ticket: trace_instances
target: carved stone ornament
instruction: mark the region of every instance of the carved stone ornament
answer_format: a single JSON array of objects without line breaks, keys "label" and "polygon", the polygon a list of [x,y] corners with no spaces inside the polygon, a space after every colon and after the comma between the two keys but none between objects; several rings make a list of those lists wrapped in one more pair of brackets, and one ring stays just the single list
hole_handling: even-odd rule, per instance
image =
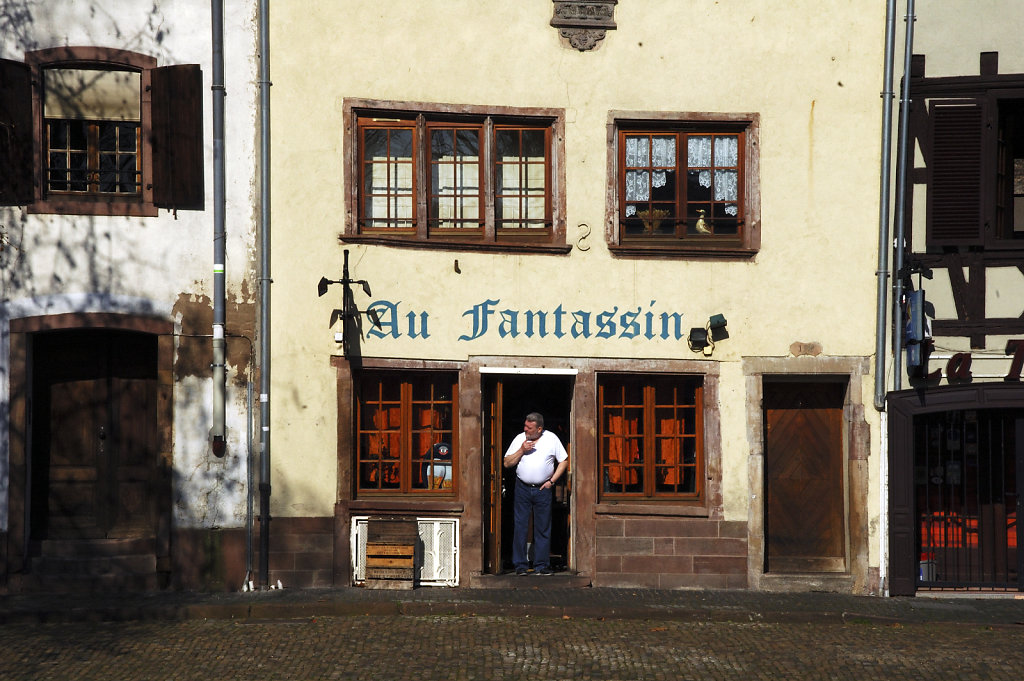
[{"label": "carved stone ornament", "polygon": [[573,48],[583,51],[591,50],[606,36],[606,30],[614,30],[616,26],[614,19],[614,8],[619,0],[554,0],[554,14],[550,24],[559,30],[561,37],[567,39]]}]

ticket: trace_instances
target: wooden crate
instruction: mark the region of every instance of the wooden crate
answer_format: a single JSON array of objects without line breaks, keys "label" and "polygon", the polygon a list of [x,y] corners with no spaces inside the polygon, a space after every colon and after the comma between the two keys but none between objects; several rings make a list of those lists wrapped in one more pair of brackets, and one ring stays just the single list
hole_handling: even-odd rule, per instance
[{"label": "wooden crate", "polygon": [[367,524],[367,535],[364,585],[368,588],[410,589],[414,587],[416,571],[415,559],[418,536],[418,526],[415,518],[369,518]]}]

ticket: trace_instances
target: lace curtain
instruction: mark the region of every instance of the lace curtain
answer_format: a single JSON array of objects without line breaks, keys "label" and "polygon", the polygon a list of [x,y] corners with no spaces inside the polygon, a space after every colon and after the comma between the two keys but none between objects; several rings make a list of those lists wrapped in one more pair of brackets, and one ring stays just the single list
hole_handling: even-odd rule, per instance
[{"label": "lace curtain", "polygon": [[[676,137],[626,137],[626,167],[635,169],[626,171],[626,202],[640,202],[650,200],[650,189],[664,187],[667,181],[668,171],[660,168],[674,168],[676,164]],[[627,206],[627,218],[635,213],[635,206]]]},{"label": "lace curtain", "polygon": [[[738,163],[738,136],[689,136],[688,141],[688,167],[706,168],[698,171],[698,182],[704,188],[712,187],[712,173],[714,178],[713,201],[735,202],[738,200],[738,170],[722,168],[736,167]],[[733,216],[737,215],[738,209],[736,203],[729,203],[724,208],[726,213]]]}]

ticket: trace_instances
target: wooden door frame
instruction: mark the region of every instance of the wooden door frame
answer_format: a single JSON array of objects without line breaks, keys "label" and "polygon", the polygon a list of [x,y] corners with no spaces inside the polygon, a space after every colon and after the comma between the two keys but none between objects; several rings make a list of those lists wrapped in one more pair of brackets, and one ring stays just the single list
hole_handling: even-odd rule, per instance
[{"label": "wooden door frame", "polygon": [[174,323],[158,318],[110,313],[68,313],[10,319],[9,324],[10,393],[9,450],[8,528],[5,543],[0,543],[0,569],[6,574],[24,572],[29,548],[28,468],[31,455],[30,418],[32,361],[31,340],[33,334],[47,331],[96,329],[134,331],[157,335],[157,455],[156,488],[161,490],[157,504],[156,553],[158,569],[170,569],[171,493],[171,474],[173,458],[173,393]]},{"label": "wooden door frame", "polygon": [[[498,393],[494,401],[499,412],[496,416],[499,440],[496,444],[495,455],[499,452],[503,455],[508,443],[502,440],[501,433],[504,416],[504,393],[510,381],[567,381],[569,403],[566,412],[568,419],[567,429],[570,443],[575,432],[574,417],[576,397],[575,388],[578,372],[573,369],[540,371],[504,371],[496,367],[480,372],[488,378],[481,377],[481,392],[488,390],[488,384]],[[500,484],[489,478],[493,461],[482,462],[486,483],[484,488],[481,508],[485,517],[485,526],[483,554],[485,573],[502,574],[501,556],[503,543],[512,539],[501,537],[504,515],[506,511],[500,498],[494,504],[492,497],[496,493],[500,495]],[[570,511],[569,534],[567,538],[568,568],[572,569],[575,561],[573,549],[574,533],[574,514]],[[494,428],[491,417],[487,412],[493,401],[482,397],[481,408],[482,431]],[[497,508],[497,536],[492,538],[489,531],[492,509]],[[571,510],[574,497],[575,476],[569,476],[569,501]],[[488,569],[487,558],[491,550],[495,552],[497,565]],[[489,457],[493,452],[484,440],[481,449],[484,456]],[[572,468],[572,454],[570,450],[570,471]],[[549,414],[543,414],[546,418],[551,418]]]},{"label": "wooden door frame", "polygon": [[[878,569],[869,567],[868,501],[870,437],[870,428],[865,419],[865,406],[862,401],[864,379],[870,375],[871,358],[845,357],[807,357],[761,357],[743,358],[742,365],[746,381],[748,457],[748,585],[754,590],[793,590],[826,589],[856,593],[878,593]],[[846,533],[848,545],[848,570],[846,574],[780,575],[765,573],[764,494],[764,430],[763,385],[765,380],[816,381],[846,382],[847,386],[843,415],[842,437],[845,474],[843,484],[846,495]]]}]

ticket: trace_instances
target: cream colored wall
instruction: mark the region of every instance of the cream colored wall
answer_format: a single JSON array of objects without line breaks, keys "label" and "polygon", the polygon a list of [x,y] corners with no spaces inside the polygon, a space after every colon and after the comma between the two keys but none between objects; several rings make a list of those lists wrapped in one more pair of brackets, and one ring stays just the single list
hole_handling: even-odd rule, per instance
[{"label": "cream colored wall", "polygon": [[[809,0],[769,4],[762,0],[621,2],[615,8],[616,26],[594,51],[582,53],[563,44],[550,24],[551,0],[451,0],[409,3],[405,0],[373,1],[277,3],[272,6],[274,298],[273,430],[275,445],[275,515],[331,514],[336,474],[335,381],[328,357],[341,353],[327,321],[340,300],[337,290],[318,300],[315,289],[321,275],[340,279],[343,248],[349,249],[353,276],[370,280],[374,298],[355,293],[361,307],[374,300],[401,301],[402,313],[430,311],[430,339],[367,339],[363,347],[366,356],[465,360],[469,355],[584,356],[639,358],[697,357],[680,341],[513,339],[456,340],[466,329],[463,312],[487,298],[502,300],[499,308],[591,310],[654,308],[684,313],[683,327],[703,326],[710,314],[725,313],[731,338],[719,344],[712,357],[723,363],[721,405],[727,517],[746,519],[746,405],[739,361],[742,356],[786,356],[793,341],[819,341],[826,355],[865,357],[873,354],[880,104],[884,4],[862,0],[823,4]],[[343,101],[348,98],[565,109],[567,243],[584,245],[564,256],[481,253],[340,245],[337,238],[343,227]],[[753,113],[760,115],[761,250],[750,260],[612,258],[604,242],[608,114],[612,110]]]}]

